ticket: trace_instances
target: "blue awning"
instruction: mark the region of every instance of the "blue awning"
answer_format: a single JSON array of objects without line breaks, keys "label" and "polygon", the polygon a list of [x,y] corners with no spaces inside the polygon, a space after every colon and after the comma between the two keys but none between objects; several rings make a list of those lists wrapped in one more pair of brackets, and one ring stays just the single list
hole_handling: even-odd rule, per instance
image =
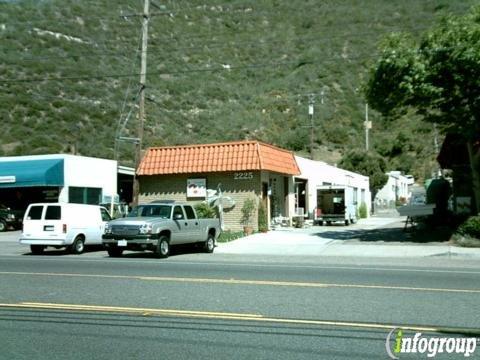
[{"label": "blue awning", "polygon": [[0,188],[28,187],[43,186],[64,186],[64,159],[45,159],[43,160],[36,160],[0,161]]}]

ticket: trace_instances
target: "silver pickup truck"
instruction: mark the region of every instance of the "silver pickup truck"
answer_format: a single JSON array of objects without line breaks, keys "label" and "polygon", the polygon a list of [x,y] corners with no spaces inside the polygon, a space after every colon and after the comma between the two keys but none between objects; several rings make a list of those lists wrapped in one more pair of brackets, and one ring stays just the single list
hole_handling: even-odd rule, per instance
[{"label": "silver pickup truck", "polygon": [[195,211],[192,206],[185,204],[164,202],[166,203],[154,203],[139,205],[132,210],[125,218],[121,218],[108,222],[105,227],[105,231],[102,237],[103,244],[111,257],[120,257],[124,250],[132,250],[136,251],[151,250],[159,257],[168,257],[171,245],[195,243],[201,244],[206,252],[213,252],[216,241],[220,233],[220,219],[198,219]]}]

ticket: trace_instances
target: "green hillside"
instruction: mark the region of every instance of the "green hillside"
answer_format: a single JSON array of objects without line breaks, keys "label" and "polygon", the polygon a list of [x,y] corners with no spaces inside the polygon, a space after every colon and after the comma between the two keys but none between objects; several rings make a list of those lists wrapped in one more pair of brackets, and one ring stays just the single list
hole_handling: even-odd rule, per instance
[{"label": "green hillside", "polygon": [[[337,0],[315,1],[311,0],[219,1],[181,1],[153,2],[149,30],[145,146],[257,139],[307,154],[309,146],[308,94],[315,93],[315,146],[317,158],[336,163],[347,148],[364,147],[364,101],[361,90],[370,64],[375,60],[377,44],[385,34],[394,31],[407,31],[419,36],[437,19],[450,12],[463,13],[478,0],[416,0]],[[121,16],[141,14],[144,1],[66,0],[0,0],[0,117],[2,124],[0,135],[0,155],[24,155],[75,151],[82,155],[112,158],[116,130],[120,123],[126,123],[122,136],[136,136],[138,109],[136,105],[139,89],[141,16]],[[370,140],[374,149],[387,158],[392,169],[399,168],[421,177],[429,175],[435,158],[432,127],[407,116],[396,122],[384,122],[376,113],[369,113],[374,125]],[[123,143],[120,147],[120,157],[125,164],[133,163],[133,144]]]}]

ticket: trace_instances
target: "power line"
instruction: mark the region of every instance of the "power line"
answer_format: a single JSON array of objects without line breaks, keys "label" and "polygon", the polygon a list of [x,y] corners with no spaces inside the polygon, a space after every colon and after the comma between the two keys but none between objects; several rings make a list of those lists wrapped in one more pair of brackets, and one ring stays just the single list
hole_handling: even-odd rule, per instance
[{"label": "power line", "polygon": [[[283,66],[296,65],[301,66],[328,62],[328,60],[323,59],[318,61],[306,61],[298,60],[286,62],[270,63],[263,63],[234,66],[209,68],[205,69],[192,69],[179,71],[161,72],[151,72],[150,75],[173,75],[195,73],[200,73],[217,72],[233,70],[253,69],[262,68],[274,68]],[[129,74],[113,74],[90,76],[75,76],[53,77],[36,78],[14,79],[0,79],[0,83],[4,83],[6,84],[11,83],[34,82],[52,81],[75,80],[88,80],[95,79],[118,78],[122,78],[139,76],[139,73]],[[330,60],[333,61],[346,60],[338,57]],[[354,59],[352,56],[349,60]]]},{"label": "power line", "polygon": [[[263,40],[231,42],[227,44],[223,42],[219,42],[205,43],[194,46],[180,47],[164,47],[165,45],[154,43],[148,45],[154,47],[162,47],[162,49],[169,52],[188,51],[198,52],[198,50],[207,51],[213,49],[221,49],[234,47],[237,49],[253,48],[262,47],[273,44],[282,44],[289,43],[296,44],[321,40],[322,43],[331,40],[346,37],[362,37],[371,33],[370,31],[368,32],[357,32],[353,34],[340,34],[329,37],[323,37],[320,39],[316,36],[309,35],[286,40],[279,40],[267,41]],[[120,51],[91,52],[85,52],[53,56],[43,56],[18,58],[11,61],[37,61],[59,59],[65,59],[79,57],[101,57],[120,56],[127,57],[127,49]],[[247,45],[241,48],[239,45]],[[12,63],[7,60],[6,63]]]},{"label": "power line", "polygon": [[[220,67],[201,69],[194,69],[171,71],[151,72],[150,75],[174,75],[196,73],[221,72],[224,71],[249,69],[264,68],[273,68],[294,65],[298,68],[305,65],[311,65],[331,62],[359,60],[378,59],[380,55],[375,52],[368,52],[370,53],[355,56],[343,57],[341,54],[327,58],[323,56],[321,60],[314,61],[302,60],[299,59],[288,61],[272,63],[257,63],[234,66],[236,65],[223,65]],[[8,84],[9,83],[36,82],[49,81],[76,80],[104,79],[109,78],[124,78],[141,75],[138,73],[134,73],[126,74],[121,74],[92,75],[86,76],[67,76],[35,78],[13,79],[0,79],[0,83]],[[447,49],[442,48],[433,50],[426,52],[444,51]],[[448,49],[453,49],[458,47],[452,47]]]}]

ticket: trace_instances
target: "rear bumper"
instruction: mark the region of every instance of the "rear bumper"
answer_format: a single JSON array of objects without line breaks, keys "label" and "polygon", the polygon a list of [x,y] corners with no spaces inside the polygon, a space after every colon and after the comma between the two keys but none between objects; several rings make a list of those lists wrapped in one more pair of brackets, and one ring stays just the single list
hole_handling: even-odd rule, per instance
[{"label": "rear bumper", "polygon": [[67,244],[65,240],[61,240],[43,239],[32,239],[20,238],[19,240],[20,244],[27,245],[35,245],[56,246],[67,246],[71,244]]}]

